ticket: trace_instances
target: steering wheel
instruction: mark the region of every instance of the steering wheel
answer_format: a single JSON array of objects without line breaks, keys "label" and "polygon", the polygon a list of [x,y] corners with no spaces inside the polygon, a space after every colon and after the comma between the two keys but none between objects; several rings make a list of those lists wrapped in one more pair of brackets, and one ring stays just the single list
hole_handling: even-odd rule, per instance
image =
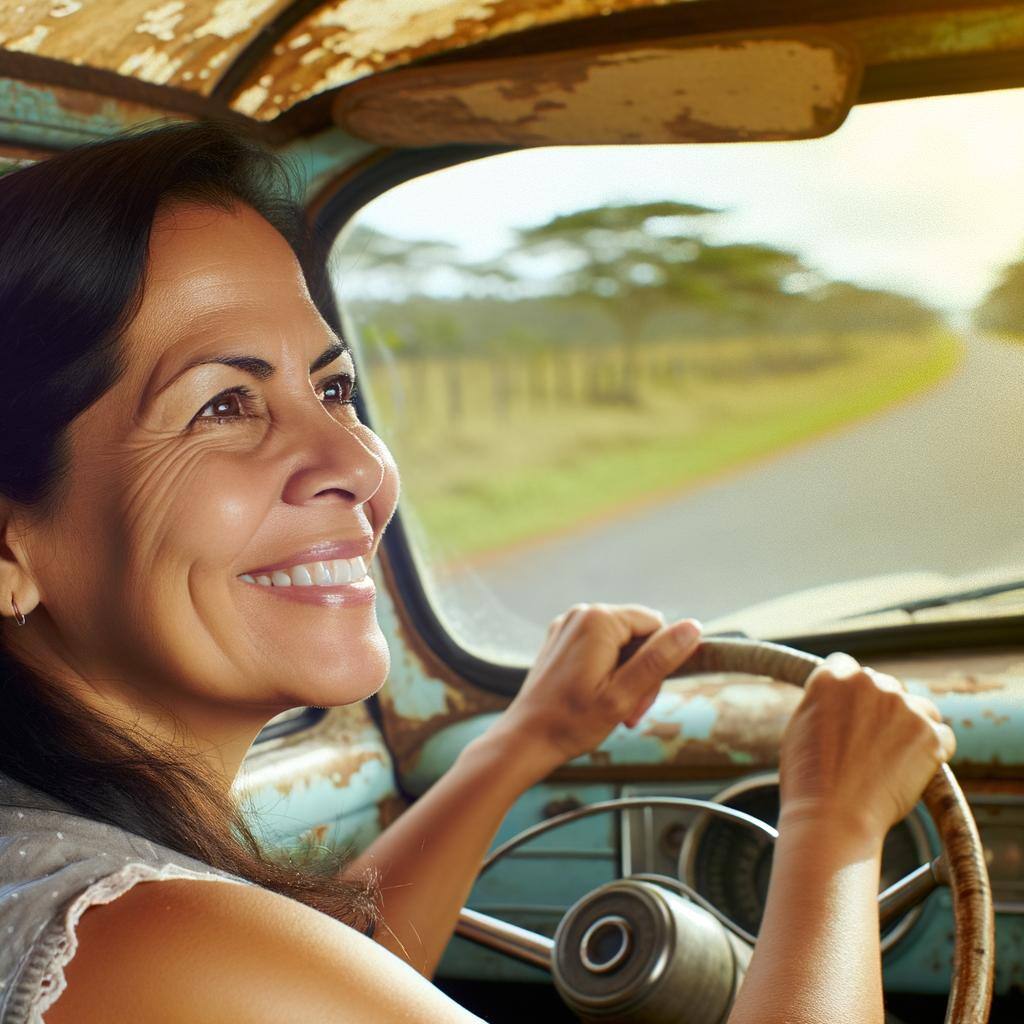
[{"label": "steering wheel", "polygon": [[[466,908],[462,912],[455,932],[463,937],[553,972],[556,987],[571,1009],[585,1021],[622,1021],[651,1024],[686,1021],[690,1024],[725,1024],[751,952],[748,935],[679,880],[645,874],[613,882],[589,893],[566,912],[553,940]],[[938,884],[950,885],[955,925],[953,968],[945,1024],[985,1024],[989,1018],[994,974],[994,909],[982,845],[970,808],[950,768],[942,764],[921,797],[938,831],[942,855],[888,888],[879,898],[881,923],[919,903]],[[737,672],[803,686],[822,658],[782,646],[757,640],[705,640],[673,676]],[[641,806],[680,806],[739,822],[775,839],[775,829],[733,808],[694,798],[643,797],[609,800],[550,818],[505,842],[486,859],[481,874],[506,853],[543,832],[593,814]]]}]

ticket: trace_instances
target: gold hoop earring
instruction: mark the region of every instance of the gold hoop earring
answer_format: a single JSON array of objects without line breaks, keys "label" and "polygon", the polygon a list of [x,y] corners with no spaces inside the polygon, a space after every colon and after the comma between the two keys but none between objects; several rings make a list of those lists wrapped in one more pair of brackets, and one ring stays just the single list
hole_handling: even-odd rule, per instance
[{"label": "gold hoop earring", "polygon": [[12,609],[13,611],[15,620],[18,626],[24,626],[26,623],[26,617],[19,609],[14,595],[12,593],[11,600]]}]

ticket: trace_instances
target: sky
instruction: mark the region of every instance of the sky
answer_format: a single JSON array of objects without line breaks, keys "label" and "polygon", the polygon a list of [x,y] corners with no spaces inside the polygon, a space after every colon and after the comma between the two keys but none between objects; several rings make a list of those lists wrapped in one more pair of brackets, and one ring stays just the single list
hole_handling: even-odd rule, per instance
[{"label": "sky", "polygon": [[557,214],[604,203],[674,199],[727,210],[703,227],[710,242],[761,241],[798,252],[807,264],[833,278],[910,293],[956,317],[979,302],[1004,264],[1024,254],[1024,89],[1018,89],[856,106],[840,130],[822,139],[793,142],[538,148],[467,163],[407,182],[374,201],[359,214],[359,221],[400,237],[441,239],[455,244],[471,259],[492,257],[511,241],[511,228],[544,222]]}]

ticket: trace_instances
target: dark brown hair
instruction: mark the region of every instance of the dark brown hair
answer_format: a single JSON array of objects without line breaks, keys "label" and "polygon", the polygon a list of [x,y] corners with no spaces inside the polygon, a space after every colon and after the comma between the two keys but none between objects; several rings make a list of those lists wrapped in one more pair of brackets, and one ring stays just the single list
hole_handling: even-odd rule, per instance
[{"label": "dark brown hair", "polygon": [[[152,222],[159,206],[196,201],[229,210],[241,202],[253,208],[284,236],[299,259],[313,298],[330,323],[333,319],[323,262],[315,252],[299,200],[301,183],[290,166],[229,123],[158,121],[105,140],[77,147],[0,177],[0,494],[22,506],[46,509],[59,499],[70,423],[114,384],[120,371],[119,341],[140,306]],[[293,898],[363,930],[371,930],[378,916],[373,884],[340,881],[336,854],[313,867],[296,855],[265,849],[241,809],[181,747],[144,744],[106,717],[67,702],[64,692],[0,646],[0,771],[69,805],[75,812],[124,829]]]}]

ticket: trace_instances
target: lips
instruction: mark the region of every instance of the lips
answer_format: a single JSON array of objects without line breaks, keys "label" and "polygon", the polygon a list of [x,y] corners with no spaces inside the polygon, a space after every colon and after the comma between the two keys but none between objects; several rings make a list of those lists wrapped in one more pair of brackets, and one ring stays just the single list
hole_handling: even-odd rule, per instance
[{"label": "lips", "polygon": [[373,535],[364,535],[355,539],[328,541],[312,545],[277,561],[246,570],[243,574],[251,577],[270,576],[276,571],[289,570],[297,566],[313,563],[321,563],[362,558],[368,561],[374,540]]}]

